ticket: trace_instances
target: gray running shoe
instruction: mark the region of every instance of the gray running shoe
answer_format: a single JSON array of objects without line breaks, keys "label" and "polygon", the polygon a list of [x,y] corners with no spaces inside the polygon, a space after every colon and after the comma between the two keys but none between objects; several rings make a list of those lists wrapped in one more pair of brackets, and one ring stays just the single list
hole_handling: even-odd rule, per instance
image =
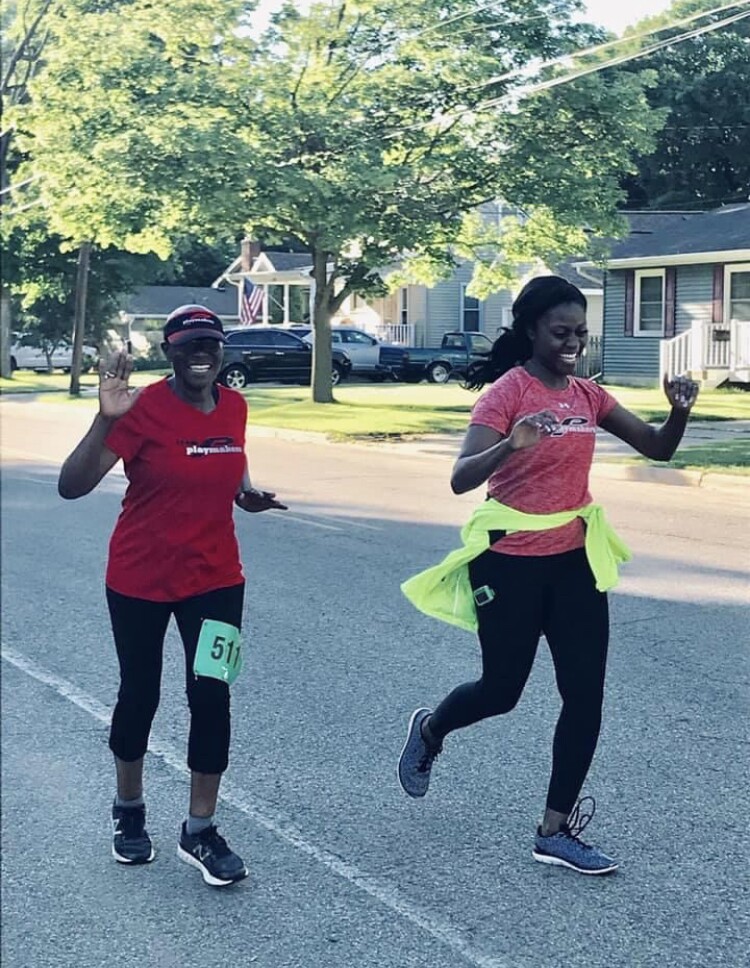
[{"label": "gray running shoe", "polygon": [[432,711],[426,708],[419,708],[412,714],[409,724],[406,741],[401,752],[398,767],[398,777],[401,787],[410,797],[417,798],[425,797],[429,786],[431,769],[435,759],[442,751],[442,746],[432,747],[423,738],[421,730],[422,724]]},{"label": "gray running shoe", "polygon": [[[563,866],[585,875],[602,875],[612,873],[618,869],[618,863],[597,848],[585,843],[580,839],[580,835],[593,817],[595,810],[595,801],[590,796],[577,803],[567,822],[558,833],[548,836],[542,836],[540,827],[537,831],[532,856],[536,861],[550,865]],[[587,802],[591,802],[591,813],[581,815],[581,808]]]}]

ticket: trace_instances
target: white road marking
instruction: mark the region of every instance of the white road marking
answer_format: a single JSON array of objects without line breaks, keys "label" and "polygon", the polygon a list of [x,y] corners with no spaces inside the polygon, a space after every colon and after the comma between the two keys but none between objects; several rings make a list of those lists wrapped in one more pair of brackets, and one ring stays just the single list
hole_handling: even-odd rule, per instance
[{"label": "white road marking", "polygon": [[307,525],[321,529],[333,531],[341,531],[346,529],[341,527],[325,524],[305,518],[299,515],[287,511],[274,516],[273,520],[282,520],[295,523]]},{"label": "white road marking", "polygon": [[[222,784],[220,799],[236,809],[277,838],[376,900],[395,914],[446,946],[466,962],[476,968],[510,968],[508,963],[479,951],[469,944],[453,926],[434,917],[428,912],[405,899],[396,888],[383,879],[375,877],[306,839],[302,832],[266,806],[261,808],[240,786],[227,782]],[[81,709],[105,726],[110,724],[112,710],[69,681],[61,678],[13,650],[3,646],[2,658],[18,669],[49,688]],[[189,772],[184,764],[184,752],[152,736],[148,750],[178,773],[188,776]],[[523,968],[516,960],[514,968]]]}]

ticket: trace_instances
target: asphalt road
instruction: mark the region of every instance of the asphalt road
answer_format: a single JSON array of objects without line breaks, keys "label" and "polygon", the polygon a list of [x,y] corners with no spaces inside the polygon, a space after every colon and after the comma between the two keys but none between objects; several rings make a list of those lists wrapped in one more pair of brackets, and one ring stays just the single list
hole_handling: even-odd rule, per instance
[{"label": "asphalt road", "polygon": [[410,802],[396,785],[395,766],[407,717],[417,704],[432,704],[479,669],[473,637],[420,616],[399,594],[398,583],[451,549],[476,495],[450,496],[447,458],[263,439],[250,441],[251,469],[258,484],[277,490],[291,511],[236,519],[248,577],[245,668],[234,688],[233,756],[220,809],[220,826],[251,866],[251,878],[232,890],[212,891],[174,855],[177,833],[186,806],[185,711],[179,641],[172,630],[147,775],[148,823],[159,854],[150,867],[127,870],[109,855],[109,813],[113,781],[106,726],[118,679],[102,590],[106,546],[125,484],[116,472],[86,499],[65,504],[55,494],[57,466],[91,416],[85,406],[3,402],[2,661],[3,968],[212,968],[236,963],[271,968],[569,968],[737,968],[748,963],[748,594],[750,509],[744,493],[597,480],[594,492],[636,555],[612,599],[613,634],[603,737],[585,790],[598,799],[590,838],[618,856],[623,866],[614,878],[591,879],[534,864],[529,853],[547,782],[551,737],[559,705],[547,650],[542,646],[524,698],[514,713],[449,737],[425,802]]}]

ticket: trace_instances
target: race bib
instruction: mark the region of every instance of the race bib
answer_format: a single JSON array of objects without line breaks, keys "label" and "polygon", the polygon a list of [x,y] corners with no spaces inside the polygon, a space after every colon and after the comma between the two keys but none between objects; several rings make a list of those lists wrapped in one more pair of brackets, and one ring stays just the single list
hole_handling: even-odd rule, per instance
[{"label": "race bib", "polygon": [[242,659],[240,635],[239,629],[227,623],[210,619],[204,619],[199,636],[192,672],[197,676],[216,678],[230,685],[234,682],[242,667]]}]

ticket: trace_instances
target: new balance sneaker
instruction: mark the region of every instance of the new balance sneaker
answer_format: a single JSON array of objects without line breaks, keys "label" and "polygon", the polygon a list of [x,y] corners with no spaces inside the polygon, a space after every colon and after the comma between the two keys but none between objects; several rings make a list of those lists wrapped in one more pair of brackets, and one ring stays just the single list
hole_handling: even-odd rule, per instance
[{"label": "new balance sneaker", "polygon": [[425,796],[429,787],[432,765],[442,750],[442,746],[432,747],[423,737],[421,728],[424,721],[432,711],[426,708],[420,708],[413,713],[409,723],[406,740],[400,755],[398,766],[398,777],[401,787],[410,797],[420,798]]},{"label": "new balance sneaker", "polygon": [[187,834],[186,823],[183,821],[177,853],[182,860],[200,870],[204,880],[209,885],[219,887],[234,883],[248,877],[248,871],[242,859],[230,849],[225,839],[219,834],[216,826],[212,825],[196,834]]},{"label": "new balance sneaker", "polygon": [[154,859],[155,854],[150,837],[145,827],[145,806],[129,807],[118,806],[115,801],[112,808],[113,841],[112,848],[112,854],[118,863],[135,865],[149,863]]},{"label": "new balance sneaker", "polygon": [[[578,803],[560,831],[550,836],[542,836],[541,827],[537,830],[532,856],[536,861],[547,864],[567,867],[585,875],[602,875],[612,873],[618,869],[618,863],[599,849],[584,842],[580,836],[594,815],[595,809],[595,801],[588,797]],[[581,815],[582,805],[589,800],[592,804],[590,813]]]}]

